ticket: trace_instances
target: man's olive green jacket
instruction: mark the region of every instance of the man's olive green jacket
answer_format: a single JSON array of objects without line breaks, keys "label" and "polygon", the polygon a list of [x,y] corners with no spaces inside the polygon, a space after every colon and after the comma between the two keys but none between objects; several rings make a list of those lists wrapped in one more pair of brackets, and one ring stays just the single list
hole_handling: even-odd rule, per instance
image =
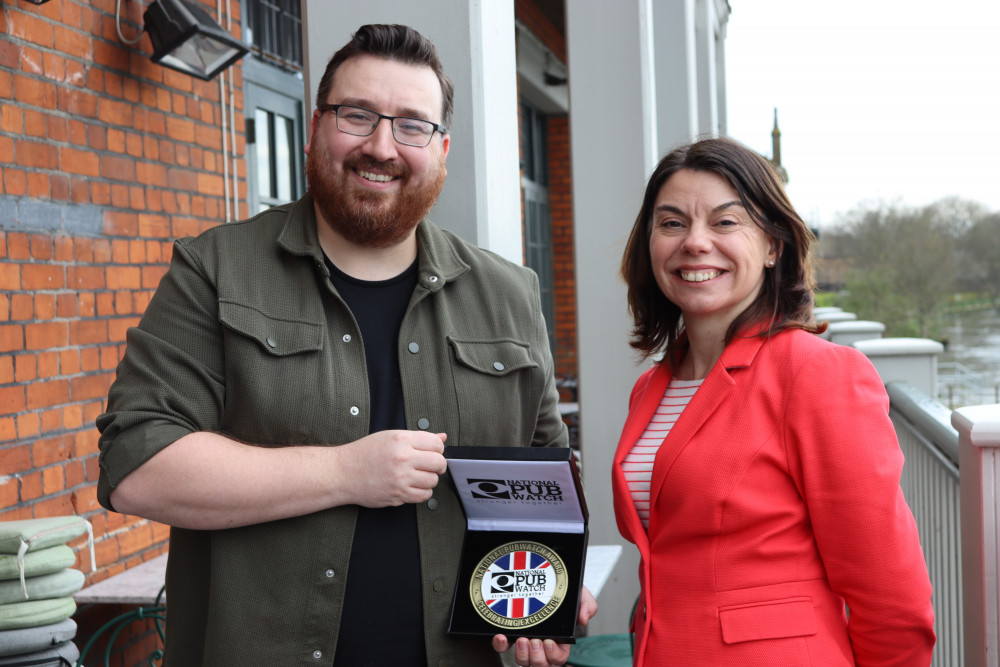
[{"label": "man's olive green jacket", "polygon": [[[101,418],[99,501],[111,510],[110,493],[121,480],[157,452],[188,433],[207,430],[257,445],[344,444],[368,434],[369,394],[362,339],[354,318],[331,284],[318,241],[312,202],[308,195],[295,203],[271,209],[249,220],[223,225],[176,243],[171,264],[139,324],[127,333],[127,348],[110,392],[107,411]],[[418,226],[419,279],[399,332],[398,345],[407,428],[447,433],[449,446],[567,446],[567,434],[561,420],[536,275],[425,221]],[[295,518],[228,530],[200,531],[172,528],[167,579],[168,610],[165,667],[329,666],[335,651],[357,507],[343,506]],[[433,498],[417,507],[428,665],[498,665],[487,640],[448,639],[446,631],[464,531],[463,513],[447,476],[436,487]],[[386,633],[392,633],[393,603],[386,600]]]}]

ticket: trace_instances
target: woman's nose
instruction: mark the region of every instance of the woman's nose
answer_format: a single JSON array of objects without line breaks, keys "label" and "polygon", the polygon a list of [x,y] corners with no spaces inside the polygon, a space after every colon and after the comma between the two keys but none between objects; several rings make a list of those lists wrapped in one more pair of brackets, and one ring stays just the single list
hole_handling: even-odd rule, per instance
[{"label": "woman's nose", "polygon": [[710,233],[706,225],[696,223],[690,226],[684,240],[683,246],[684,250],[692,254],[702,254],[709,251],[712,246],[712,242]]}]

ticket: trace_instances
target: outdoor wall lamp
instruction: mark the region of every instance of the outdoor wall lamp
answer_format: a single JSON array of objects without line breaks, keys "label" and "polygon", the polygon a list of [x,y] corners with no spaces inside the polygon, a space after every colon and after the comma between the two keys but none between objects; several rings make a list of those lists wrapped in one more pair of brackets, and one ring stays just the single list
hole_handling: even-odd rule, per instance
[{"label": "outdoor wall lamp", "polygon": [[[154,0],[143,13],[144,31],[149,34],[153,48],[152,61],[207,81],[248,53],[249,48],[218,25],[202,7],[182,0]],[[125,39],[120,32],[120,11],[115,13],[119,36],[123,42],[134,44],[138,39],[130,41]]]}]

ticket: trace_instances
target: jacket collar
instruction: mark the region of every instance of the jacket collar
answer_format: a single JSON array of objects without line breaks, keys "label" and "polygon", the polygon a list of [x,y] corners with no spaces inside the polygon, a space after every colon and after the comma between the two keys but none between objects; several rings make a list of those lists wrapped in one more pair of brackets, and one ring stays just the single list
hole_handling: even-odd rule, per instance
[{"label": "jacket collar", "polygon": [[419,271],[418,278],[420,285],[432,292],[442,289],[447,282],[456,279],[461,275],[470,270],[470,266],[460,257],[457,247],[459,243],[458,237],[443,230],[429,220],[425,219],[418,224],[417,231]]},{"label": "jacket collar", "polygon": [[[418,280],[421,286],[432,292],[440,290],[449,280],[453,280],[469,270],[470,266],[462,260],[457,251],[458,238],[444,231],[429,220],[423,219],[417,227],[418,257]],[[307,194],[289,206],[284,224],[277,241],[282,248],[295,255],[313,258],[320,265],[324,265],[324,254],[319,243],[314,205],[311,195]]]}]

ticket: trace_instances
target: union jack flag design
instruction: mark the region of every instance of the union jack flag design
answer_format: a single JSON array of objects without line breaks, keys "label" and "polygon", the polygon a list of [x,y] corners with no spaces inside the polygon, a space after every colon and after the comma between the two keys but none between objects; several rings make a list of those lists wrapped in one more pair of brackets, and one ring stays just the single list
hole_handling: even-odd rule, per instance
[{"label": "union jack flag design", "polygon": [[[489,567],[482,583],[483,600],[496,615],[512,619],[527,617],[539,611],[551,600],[555,587],[555,577],[553,571],[537,572],[551,567],[550,562],[539,554],[529,551],[514,551],[499,558]],[[516,590],[518,575],[522,575],[525,582],[533,589],[531,593],[523,593]],[[536,590],[538,586],[544,586],[544,591]]]}]

